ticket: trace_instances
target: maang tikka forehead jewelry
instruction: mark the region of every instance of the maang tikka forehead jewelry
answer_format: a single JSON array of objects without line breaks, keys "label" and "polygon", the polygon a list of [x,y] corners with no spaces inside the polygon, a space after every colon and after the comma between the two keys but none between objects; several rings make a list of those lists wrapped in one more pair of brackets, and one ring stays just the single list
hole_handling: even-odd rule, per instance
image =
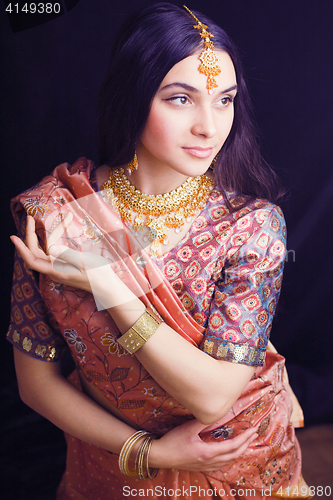
[{"label": "maang tikka forehead jewelry", "polygon": [[218,64],[219,59],[214,51],[214,43],[209,39],[215,37],[208,30],[207,32],[208,26],[200,22],[198,18],[184,5],[183,6],[192,17],[196,20],[197,24],[192,27],[201,30],[200,36],[204,39],[204,48],[199,57],[201,63],[198,69],[200,73],[201,73],[207,76],[207,83],[206,87],[211,95],[214,87],[219,87],[214,77],[220,74],[221,70]]}]

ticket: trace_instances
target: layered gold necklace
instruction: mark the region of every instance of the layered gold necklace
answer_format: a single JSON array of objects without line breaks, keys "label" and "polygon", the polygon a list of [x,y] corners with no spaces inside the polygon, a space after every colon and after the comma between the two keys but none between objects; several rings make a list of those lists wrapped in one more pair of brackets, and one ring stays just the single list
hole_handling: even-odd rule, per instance
[{"label": "layered gold necklace", "polygon": [[102,190],[106,190],[106,200],[117,212],[125,223],[133,225],[134,230],[139,231],[147,227],[148,231],[142,240],[151,242],[150,256],[160,255],[160,244],[168,245],[168,229],[173,228],[178,233],[182,230],[182,226],[194,216],[198,210],[203,209],[214,185],[213,181],[205,174],[197,177],[190,177],[180,186],[171,192],[161,195],[152,195],[144,194],[131,183],[122,168],[110,169],[109,178],[102,186]]}]

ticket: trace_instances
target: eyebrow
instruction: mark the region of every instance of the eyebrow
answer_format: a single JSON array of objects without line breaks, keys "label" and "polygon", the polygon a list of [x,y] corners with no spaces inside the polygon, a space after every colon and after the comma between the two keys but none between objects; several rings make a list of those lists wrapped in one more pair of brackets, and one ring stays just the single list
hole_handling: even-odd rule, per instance
[{"label": "eyebrow", "polygon": [[[159,90],[162,91],[169,88],[176,87],[181,87],[190,92],[194,92],[196,93],[200,92],[195,88],[185,83],[179,82],[174,82],[163,87],[163,88]],[[235,90],[237,90],[237,84],[234,85],[220,92],[220,94],[226,93]]]}]

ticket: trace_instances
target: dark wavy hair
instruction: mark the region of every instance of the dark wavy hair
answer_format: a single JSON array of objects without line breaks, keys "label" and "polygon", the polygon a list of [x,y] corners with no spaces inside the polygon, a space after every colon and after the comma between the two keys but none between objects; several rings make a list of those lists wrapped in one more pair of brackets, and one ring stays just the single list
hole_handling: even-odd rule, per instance
[{"label": "dark wavy hair", "polygon": [[[134,156],[135,145],[143,130],[149,114],[151,103],[164,77],[175,64],[196,52],[204,45],[198,31],[193,28],[194,20],[183,8],[167,3],[158,3],[138,11],[127,20],[116,37],[107,74],[101,89],[99,104],[100,158],[102,163],[106,163],[112,168],[127,164]],[[199,20],[208,25],[210,31],[214,36],[214,48],[226,51],[232,59],[235,68],[238,90],[234,105],[234,119],[231,131],[220,152],[214,171],[218,185],[226,197],[226,191],[236,191],[245,195],[262,198],[275,202],[278,197],[278,192],[276,175],[263,159],[260,152],[257,132],[252,116],[251,104],[243,73],[241,62],[236,48],[224,30],[201,13],[194,11]]]}]

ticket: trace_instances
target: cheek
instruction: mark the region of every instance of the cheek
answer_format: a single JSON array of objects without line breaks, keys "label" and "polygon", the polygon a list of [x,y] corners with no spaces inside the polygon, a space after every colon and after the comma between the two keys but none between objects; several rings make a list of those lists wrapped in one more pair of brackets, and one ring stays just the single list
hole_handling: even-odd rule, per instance
[{"label": "cheek", "polygon": [[220,130],[220,135],[223,142],[226,140],[231,130],[233,124],[234,118],[234,108],[232,107],[228,113],[229,114],[225,118],[221,123]]},{"label": "cheek", "polygon": [[173,120],[166,114],[161,115],[152,108],[150,112],[148,120],[144,130],[141,137],[141,140],[144,145],[155,146],[172,147],[179,134],[178,135],[177,123]]}]

